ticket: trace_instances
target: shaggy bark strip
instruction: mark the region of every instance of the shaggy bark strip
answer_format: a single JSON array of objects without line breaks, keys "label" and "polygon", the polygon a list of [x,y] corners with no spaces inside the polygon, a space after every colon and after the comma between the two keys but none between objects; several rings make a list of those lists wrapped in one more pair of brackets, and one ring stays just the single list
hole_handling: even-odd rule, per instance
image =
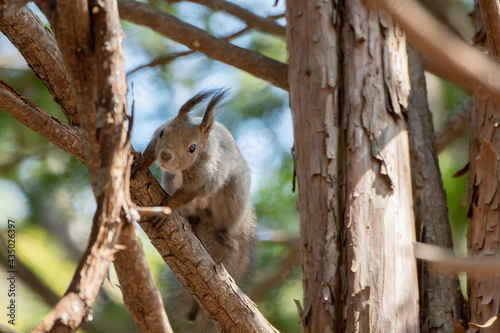
[{"label": "shaggy bark strip", "polygon": [[[476,93],[474,97],[474,105],[471,123],[471,139],[469,161],[469,218],[468,247],[470,255],[481,258],[494,256],[498,256],[500,243],[499,203],[500,185],[499,161],[500,145],[500,129],[498,125],[498,116],[500,112],[500,103],[490,100],[488,95],[483,95]],[[499,315],[500,301],[500,272],[493,277],[485,277],[479,273],[468,274],[468,292],[469,298],[468,309],[469,321],[484,324],[491,318]],[[496,41],[500,36],[490,36],[486,39],[487,34],[496,33],[495,29],[485,28],[480,9],[476,0],[475,20],[476,34],[475,42],[481,47],[488,49],[488,41]],[[497,319],[490,327],[482,329],[481,333],[500,332],[500,323]],[[495,50],[500,49],[500,45],[496,45]],[[497,57],[493,53],[492,57]],[[478,331],[471,329],[472,332]]]},{"label": "shaggy bark strip", "polygon": [[391,20],[389,16],[375,10],[366,10],[359,0],[346,1],[342,37],[344,56],[343,63],[344,71],[343,108],[346,130],[346,185],[347,197],[345,218],[347,263],[346,314],[344,323],[346,332],[419,332],[418,289],[416,261],[413,255],[413,245],[415,239],[408,138],[406,117],[410,87],[407,64],[406,40],[403,33]]},{"label": "shaggy bark strip", "polygon": [[186,23],[169,14],[156,9],[148,4],[135,1],[125,0],[119,0],[120,14],[122,18],[133,23],[145,26],[189,48],[200,52],[211,58],[242,70],[271,83],[284,90],[288,90],[287,71],[287,65],[258,53],[239,47],[215,37],[200,29]]},{"label": "shaggy bark strip", "polygon": [[339,204],[342,180],[338,166],[341,159],[339,125],[339,49],[337,32],[332,22],[338,23],[340,13],[335,10],[330,2],[317,2],[297,0],[287,0],[287,38],[289,57],[289,70],[290,102],[294,127],[295,144],[294,148],[299,194],[298,208],[300,215],[301,241],[304,300],[300,313],[303,332],[324,332],[337,331],[341,326],[342,310],[342,301],[345,297],[340,267],[344,264],[341,252],[342,209]]},{"label": "shaggy bark strip", "polygon": [[[408,48],[409,60],[409,69],[411,88],[409,100],[408,125],[410,144],[410,157],[417,240],[424,243],[436,245],[446,249],[452,249],[452,242],[451,231],[448,218],[447,204],[436,151],[436,140],[432,120],[432,115],[428,107],[426,86],[423,66],[415,50]],[[446,275],[437,271],[426,263],[419,263],[420,320],[422,332],[453,332],[453,322],[459,323],[462,318],[462,297],[458,280],[456,275]]]}]

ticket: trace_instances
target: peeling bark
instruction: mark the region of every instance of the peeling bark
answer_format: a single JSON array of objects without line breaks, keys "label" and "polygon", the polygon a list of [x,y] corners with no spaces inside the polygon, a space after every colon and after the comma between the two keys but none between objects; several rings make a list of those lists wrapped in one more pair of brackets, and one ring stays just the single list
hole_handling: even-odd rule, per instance
[{"label": "peeling bark", "polygon": [[299,189],[299,210],[301,217],[301,234],[303,265],[304,305],[300,312],[304,332],[418,332],[418,287],[413,245],[415,237],[406,121],[410,88],[407,65],[406,40],[403,34],[384,13],[365,9],[359,1],[335,2],[331,8],[328,2],[313,3],[298,1],[287,1],[287,31],[290,57],[289,73],[290,95],[295,137],[295,159]]},{"label": "peeling bark", "polygon": [[413,254],[413,244],[415,237],[406,116],[410,88],[407,64],[406,40],[402,31],[394,24],[386,13],[364,8],[359,1],[346,1],[345,6],[345,20],[343,26],[344,74],[344,104],[342,109],[345,116],[346,136],[346,214],[345,218],[347,262],[346,314],[345,321],[346,332],[418,332],[418,289],[416,263]]},{"label": "peeling bark", "polygon": [[[490,99],[488,95],[483,95],[476,92],[474,99],[474,106],[471,121],[471,139],[469,161],[469,218],[468,245],[469,253],[474,257],[481,257],[498,256],[500,243],[499,208],[500,176],[499,172],[500,130],[497,125],[499,120],[500,104]],[[468,293],[469,297],[468,308],[469,321],[480,324],[485,324],[491,317],[499,315],[500,293],[500,274],[486,277],[479,273],[470,273],[468,277]],[[486,8],[479,9],[479,2],[476,0],[475,21],[476,35],[474,39],[479,47],[486,48],[491,53],[488,41],[495,42],[500,36],[490,36],[496,33],[496,29],[485,27],[482,14]],[[480,332],[491,333],[500,331],[500,323],[497,319],[490,327],[482,328]],[[468,328],[472,332],[477,332],[478,328]],[[498,54],[494,53],[492,57],[498,58]],[[500,45],[496,45],[495,50],[499,49]],[[487,23],[492,23],[491,19]]]}]

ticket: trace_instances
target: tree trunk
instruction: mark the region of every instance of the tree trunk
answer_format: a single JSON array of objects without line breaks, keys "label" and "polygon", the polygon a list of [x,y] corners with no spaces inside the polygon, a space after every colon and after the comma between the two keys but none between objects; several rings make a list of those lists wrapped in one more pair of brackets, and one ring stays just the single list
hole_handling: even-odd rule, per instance
[{"label": "tree trunk", "polygon": [[289,0],[287,4],[290,100],[294,125],[296,167],[299,189],[299,210],[301,217],[301,230],[303,269],[304,307],[301,317],[304,332],[418,332],[418,287],[415,261],[412,248],[415,238],[406,119],[410,86],[408,75],[405,35],[384,15],[364,8],[359,1],[335,2],[333,9],[329,2],[308,2]]},{"label": "tree trunk", "polygon": [[[409,63],[409,70],[411,86],[409,105],[408,121],[410,144],[410,157],[413,188],[414,208],[418,241],[439,246],[445,248],[452,249],[452,239],[448,216],[446,198],[440,173],[436,148],[436,140],[432,120],[432,115],[428,107],[426,86],[423,65],[416,52],[408,47]],[[463,303],[457,276],[441,274],[435,270],[431,269],[427,263],[421,262],[419,266],[420,316],[421,332],[453,332],[453,322],[458,322],[462,317]]]},{"label": "tree trunk", "polygon": [[286,12],[287,16],[287,32],[289,56],[289,75],[290,97],[294,127],[295,147],[295,162],[298,180],[300,221],[304,300],[301,321],[303,332],[329,332],[341,326],[342,307],[338,304],[343,299],[340,269],[342,264],[341,249],[341,211],[339,207],[339,179],[338,162],[339,138],[339,62],[337,33],[331,23],[332,16],[338,18],[338,13],[334,12],[330,1],[318,2],[295,0],[288,0]]},{"label": "tree trunk", "polygon": [[416,239],[413,213],[406,115],[410,88],[407,63],[406,40],[403,33],[384,12],[365,9],[359,1],[346,1],[343,29],[344,71],[344,100],[343,111],[345,115],[346,137],[346,191],[345,226],[347,234],[347,286],[346,303],[347,307],[346,332],[418,332],[418,288],[416,264],[413,254],[413,243]]},{"label": "tree trunk", "polygon": [[[500,104],[489,99],[489,95],[484,93],[484,90],[478,90],[475,95],[474,106],[471,121],[471,138],[469,162],[470,169],[469,174],[469,198],[470,202],[469,215],[470,219],[468,237],[468,245],[469,253],[474,257],[498,256],[500,239],[499,218],[499,208],[500,176],[499,171],[500,129],[498,125],[498,115],[500,111]],[[468,308],[470,321],[475,323],[484,324],[492,317],[499,315],[500,292],[500,274],[485,276],[479,273],[468,275],[468,289],[469,301]],[[474,40],[479,46],[488,48],[484,23],[479,6],[476,0],[475,20],[476,34]],[[481,332],[500,332],[500,323],[497,319],[491,327],[481,329]],[[492,42],[496,39],[487,38]]]}]

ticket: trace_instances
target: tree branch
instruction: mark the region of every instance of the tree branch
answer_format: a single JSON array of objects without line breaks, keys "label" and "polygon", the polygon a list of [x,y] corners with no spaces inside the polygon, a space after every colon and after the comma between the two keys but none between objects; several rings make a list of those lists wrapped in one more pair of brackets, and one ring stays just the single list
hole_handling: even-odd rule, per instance
[{"label": "tree branch", "polygon": [[115,257],[114,264],[118,277],[125,304],[140,333],[169,333],[173,332],[163,305],[162,297],[153,280],[135,227],[132,223],[126,223],[122,229],[118,241],[120,245],[124,245],[126,249],[116,252]]},{"label": "tree branch", "polygon": [[374,0],[366,1],[387,11],[393,18],[405,31],[414,47],[440,65],[441,69],[447,78],[460,85],[473,91],[482,99],[491,98],[500,101],[500,67],[491,58],[465,43],[414,1],[402,0]]},{"label": "tree branch", "polygon": [[288,90],[287,65],[255,52],[239,47],[215,37],[200,29],[186,23],[167,13],[158,10],[147,4],[141,2],[125,0],[119,0],[119,5],[121,18],[136,24],[145,26],[189,48],[200,52],[213,59],[230,65],[247,72],[254,76],[265,80],[285,90]]},{"label": "tree branch", "polygon": [[500,272],[500,260],[497,258],[461,258],[454,256],[452,252],[448,250],[445,250],[437,246],[418,242],[414,244],[414,252],[417,259],[423,260],[428,262],[437,270],[444,271],[450,273],[457,273],[461,272],[481,274],[483,276],[497,276]]},{"label": "tree branch", "polygon": [[262,17],[251,12],[233,3],[223,0],[188,0],[188,1],[202,5],[216,11],[221,10],[239,19],[244,22],[250,27],[254,27],[262,31],[282,37],[286,37],[286,28],[280,25],[273,20],[269,18]]},{"label": "tree branch", "polygon": [[[140,225],[177,278],[195,298],[199,305],[210,314],[211,319],[217,319],[217,324],[222,332],[277,332],[257,309],[255,305],[238,287],[221,264],[217,263],[195,235],[190,226],[178,213],[174,213],[166,217],[155,217],[141,218]],[[131,195],[135,203],[140,206],[158,206],[163,202],[165,194],[160,185],[147,168],[143,167],[137,171],[131,180]]]},{"label": "tree branch", "polygon": [[[265,318],[258,311],[255,306],[239,289],[221,266],[215,262],[185,222],[176,215],[175,219],[171,216],[163,219],[152,218],[160,223],[155,226],[163,225],[169,227],[159,230],[146,220],[141,222],[141,225],[169,265],[174,268],[175,275],[187,285],[189,290],[202,302],[201,306],[206,309],[222,323],[222,327],[235,330],[235,324],[239,332],[274,331]],[[141,205],[146,206],[157,206],[161,204],[165,195],[159,184],[147,169],[137,173],[131,190],[135,198],[142,198]],[[57,142],[71,130],[68,126],[60,122],[55,123],[56,127],[49,131],[44,129],[45,123],[41,122],[42,126],[31,128],[38,133],[42,133],[50,141]],[[64,309],[67,303],[74,300],[79,304],[78,295],[74,293],[68,293],[64,300],[66,304],[58,305],[54,312]],[[32,103],[25,103],[30,110],[35,116],[44,113]],[[74,154],[76,148],[72,143],[60,147]],[[83,139],[78,134],[80,150],[84,144]],[[184,240],[187,238],[189,246],[185,246]],[[202,285],[203,289],[198,289],[194,285]],[[190,275],[190,281],[183,277]],[[18,111],[8,110],[13,114]],[[149,184],[145,188],[144,184]],[[225,311],[220,311],[221,307]]]},{"label": "tree branch", "polygon": [[54,37],[50,32],[32,11],[26,7],[21,9],[9,17],[0,19],[0,29],[11,42],[19,51],[27,62],[44,84],[71,124],[79,125],[79,121],[74,97],[65,74],[65,66]]},{"label": "tree branch", "polygon": [[61,52],[66,63],[70,82],[74,90],[81,123],[87,139],[87,161],[97,208],[94,218],[88,247],[80,263],[64,297],[34,330],[36,332],[72,331],[79,327],[85,319],[106,275],[115,250],[115,246],[121,228],[126,222],[123,212],[129,213],[127,178],[129,166],[130,144],[127,130],[126,85],[123,62],[123,52],[121,47],[123,36],[121,31],[116,1],[106,0],[89,4],[86,0],[70,1],[59,0],[53,26]]},{"label": "tree branch", "polygon": [[[127,75],[133,74],[137,71],[144,68],[167,64],[179,58],[196,53],[196,51],[191,50],[189,51],[179,52],[166,55],[155,59],[147,64],[139,66],[132,70],[127,73]],[[246,32],[251,28],[247,27],[239,31],[228,36],[223,38],[225,40],[230,40],[239,36]]]},{"label": "tree branch", "polygon": [[84,163],[86,163],[85,151],[84,149],[85,145],[80,133],[75,129],[65,125],[64,123],[46,112],[29,100],[19,94],[4,82],[0,80],[0,107],[20,122],[32,130],[45,138],[60,148],[67,151]]}]

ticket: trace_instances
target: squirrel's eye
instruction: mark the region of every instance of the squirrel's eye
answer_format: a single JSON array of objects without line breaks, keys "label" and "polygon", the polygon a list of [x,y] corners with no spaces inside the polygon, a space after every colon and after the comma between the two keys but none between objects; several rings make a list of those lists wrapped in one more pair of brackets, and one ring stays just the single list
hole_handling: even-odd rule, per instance
[{"label": "squirrel's eye", "polygon": [[161,130],[159,134],[159,137],[162,138],[164,133],[164,130]]},{"label": "squirrel's eye", "polygon": [[188,151],[191,153],[195,153],[194,152],[196,148],[196,145],[194,144],[192,144],[189,149]]}]

